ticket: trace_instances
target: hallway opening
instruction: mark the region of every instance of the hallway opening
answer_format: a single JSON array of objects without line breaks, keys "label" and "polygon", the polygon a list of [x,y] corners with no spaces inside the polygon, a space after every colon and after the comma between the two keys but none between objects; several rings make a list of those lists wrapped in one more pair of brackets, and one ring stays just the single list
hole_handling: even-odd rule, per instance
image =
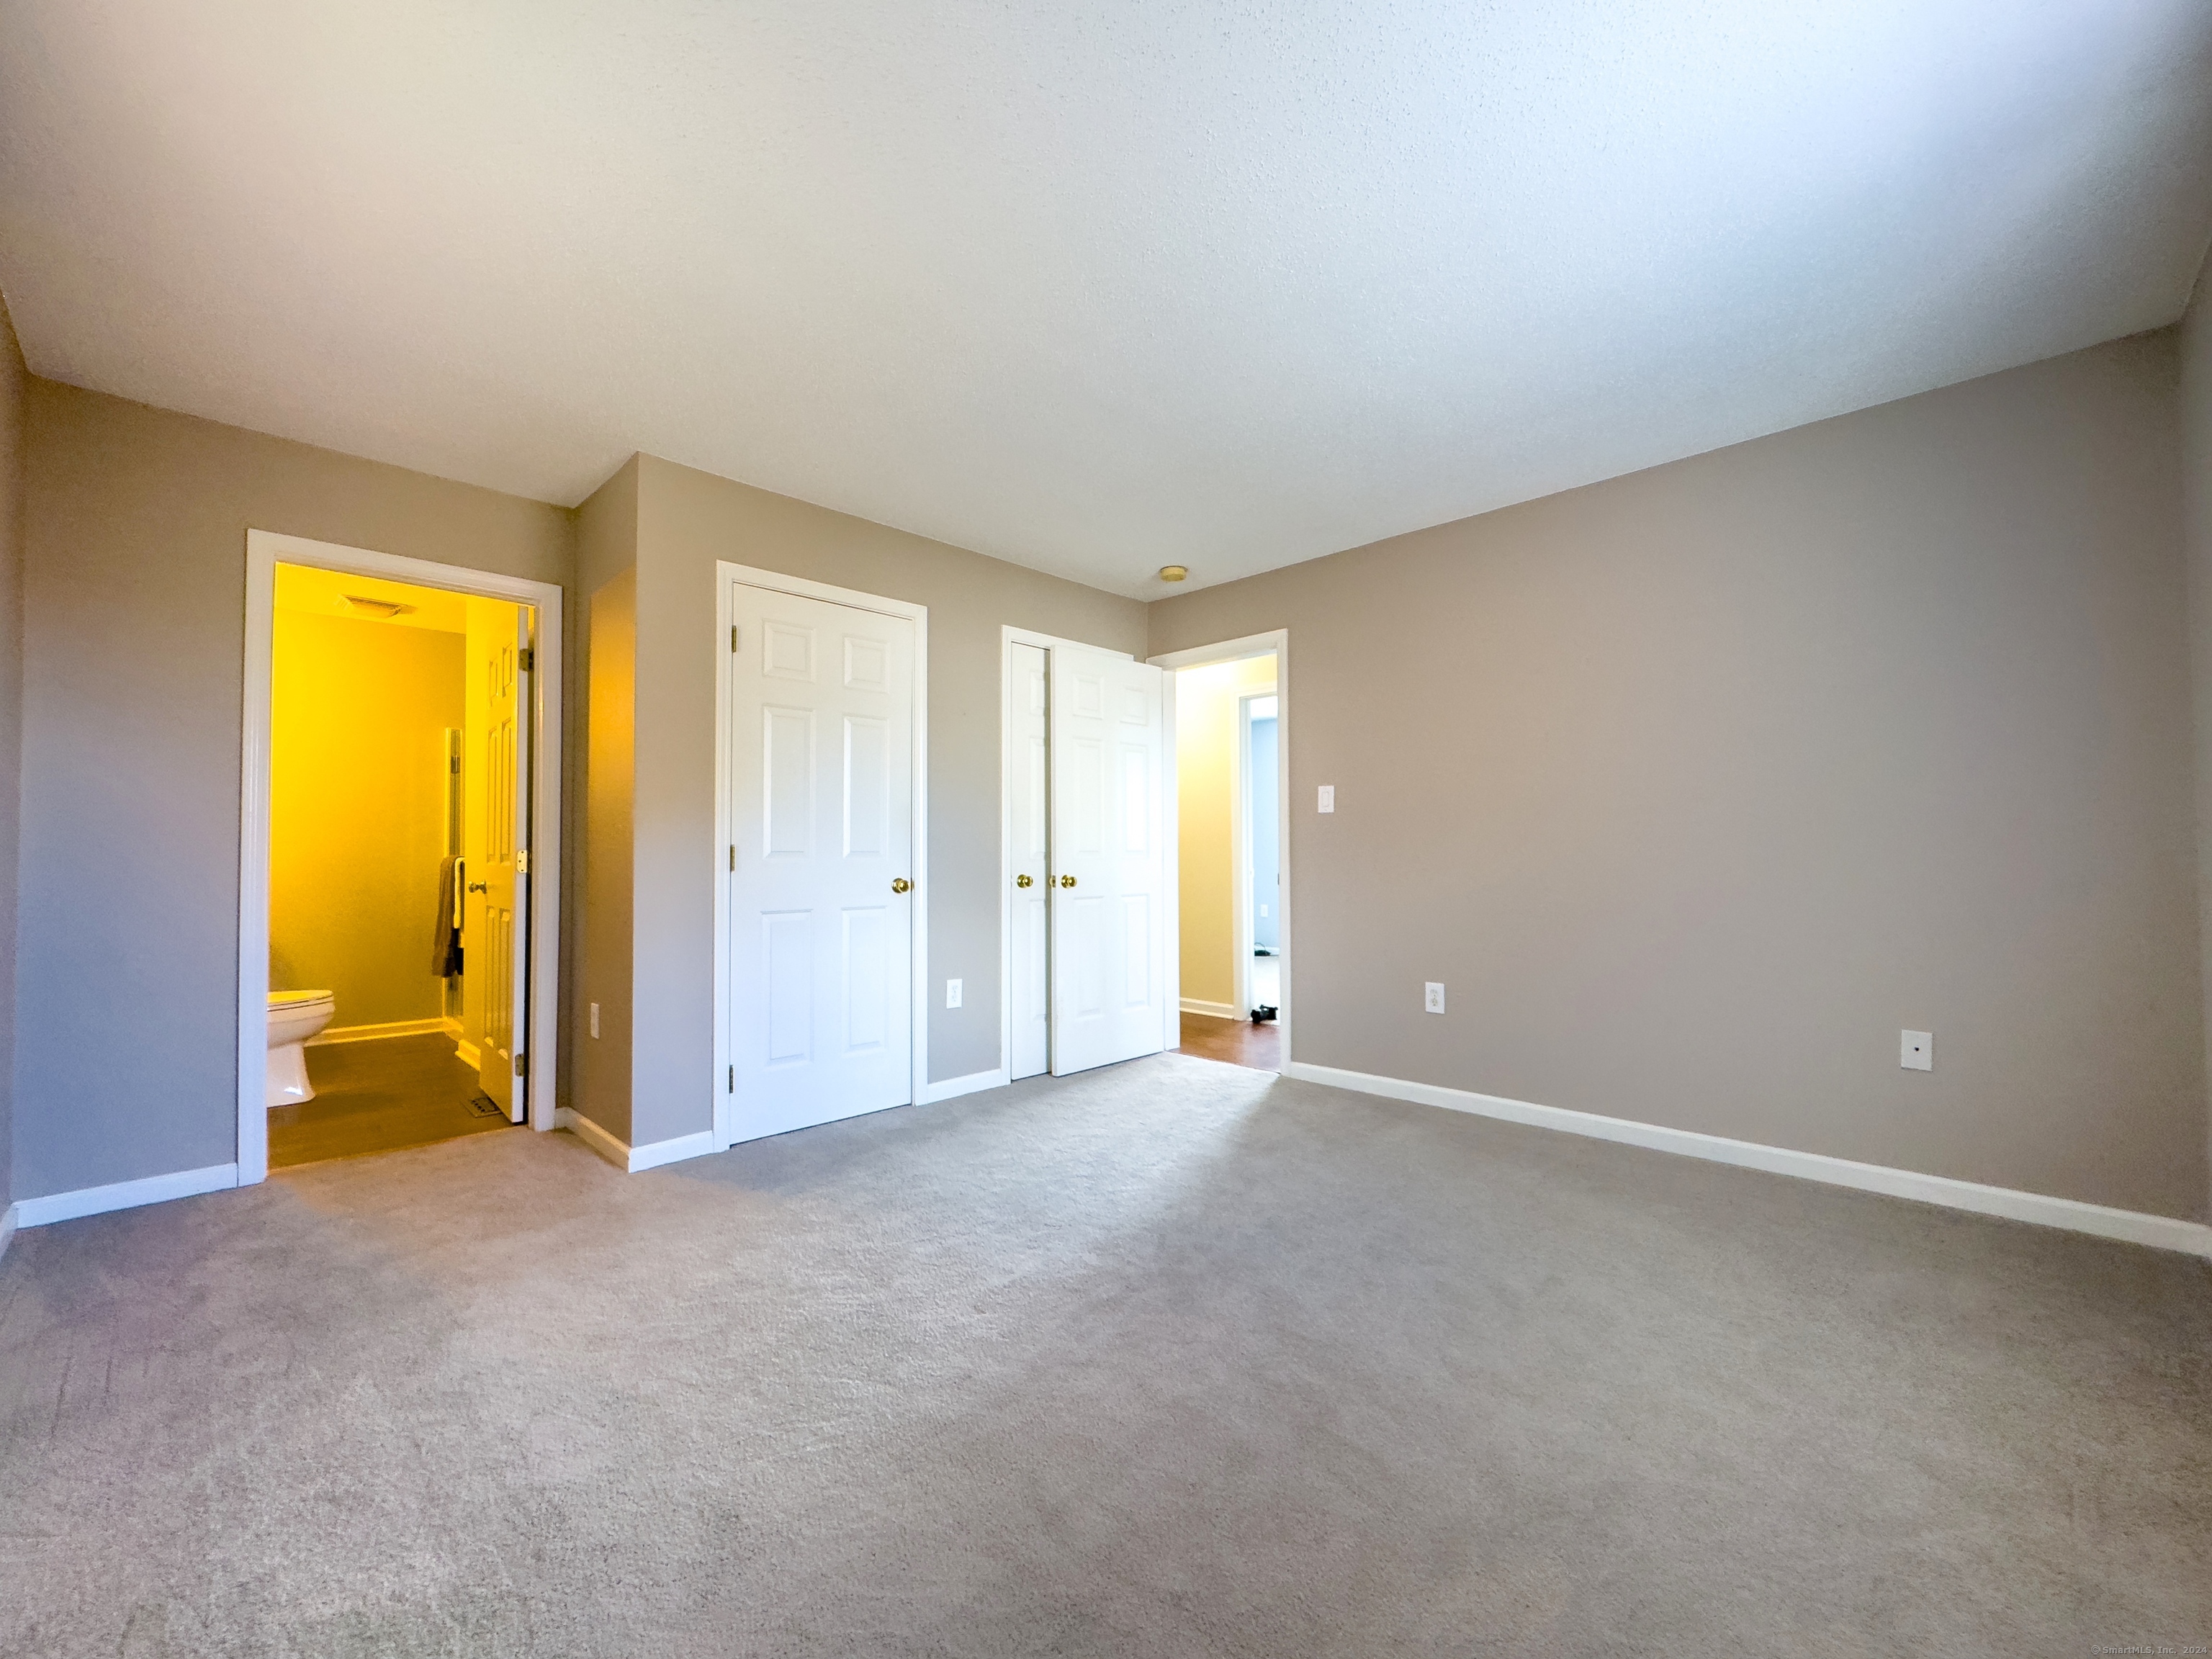
[{"label": "hallway opening", "polygon": [[1159,661],[1170,668],[1176,712],[1181,1048],[1192,1054],[1266,1070],[1278,1070],[1288,1060],[1285,1039],[1290,935],[1285,912],[1281,639],[1272,635],[1179,653]]}]

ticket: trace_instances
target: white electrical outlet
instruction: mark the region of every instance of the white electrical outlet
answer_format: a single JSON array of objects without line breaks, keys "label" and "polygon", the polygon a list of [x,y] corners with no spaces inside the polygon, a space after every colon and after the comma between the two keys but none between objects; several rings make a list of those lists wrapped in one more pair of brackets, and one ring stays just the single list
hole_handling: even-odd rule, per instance
[{"label": "white electrical outlet", "polygon": [[1267,918],[1270,915],[1269,907],[1263,903],[1258,906],[1259,915],[1262,918]]},{"label": "white electrical outlet", "polygon": [[1425,1012],[1432,1014],[1443,1014],[1446,1010],[1445,986],[1438,982],[1426,982],[1425,986]]},{"label": "white electrical outlet", "polygon": [[600,1025],[599,1006],[597,1002],[589,1003],[589,1035],[594,1039],[600,1037]]},{"label": "white electrical outlet", "polygon": [[963,981],[957,978],[949,978],[946,982],[946,997],[945,1006],[949,1009],[956,1009],[963,1006]]},{"label": "white electrical outlet", "polygon": [[1317,811],[1325,814],[1333,814],[1334,811],[1334,786],[1318,786]]},{"label": "white electrical outlet", "polygon": [[1931,1032],[1905,1030],[1900,1033],[1900,1065],[1902,1068],[1933,1071],[1933,1041]]}]

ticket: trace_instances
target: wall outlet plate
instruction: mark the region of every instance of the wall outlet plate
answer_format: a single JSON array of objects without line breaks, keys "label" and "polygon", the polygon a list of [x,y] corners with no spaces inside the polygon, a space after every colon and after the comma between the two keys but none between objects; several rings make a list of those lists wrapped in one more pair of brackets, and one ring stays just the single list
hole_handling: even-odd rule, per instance
[{"label": "wall outlet plate", "polygon": [[949,1009],[956,1009],[963,1006],[963,980],[957,978],[949,978],[946,981],[946,999],[945,1006]]},{"label": "wall outlet plate", "polygon": [[1931,1032],[1905,1030],[1900,1033],[1900,1065],[1902,1068],[1932,1071],[1933,1063],[1933,1041]]},{"label": "wall outlet plate", "polygon": [[1439,982],[1425,982],[1425,1012],[1432,1014],[1443,1014],[1446,1012],[1445,986]]}]

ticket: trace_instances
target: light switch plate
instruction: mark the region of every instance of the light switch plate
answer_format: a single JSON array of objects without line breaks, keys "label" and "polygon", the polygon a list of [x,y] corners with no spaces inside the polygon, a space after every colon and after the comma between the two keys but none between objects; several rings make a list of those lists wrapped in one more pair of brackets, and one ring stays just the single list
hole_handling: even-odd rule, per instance
[{"label": "light switch plate", "polygon": [[589,1033],[592,1038],[598,1039],[600,1036],[599,1004],[592,1001],[589,1005]]},{"label": "light switch plate", "polygon": [[1319,786],[1317,811],[1325,814],[1334,813],[1334,786]]},{"label": "light switch plate", "polygon": [[1931,1032],[1905,1030],[1901,1032],[1900,1065],[1903,1068],[1932,1071],[1933,1059],[1933,1041]]},{"label": "light switch plate", "polygon": [[1432,1014],[1443,1014],[1446,1012],[1445,994],[1445,986],[1439,982],[1426,982],[1425,986],[1425,1012]]},{"label": "light switch plate", "polygon": [[946,981],[946,1000],[945,1005],[948,1009],[956,1009],[963,1006],[963,980],[957,978],[949,978]]}]

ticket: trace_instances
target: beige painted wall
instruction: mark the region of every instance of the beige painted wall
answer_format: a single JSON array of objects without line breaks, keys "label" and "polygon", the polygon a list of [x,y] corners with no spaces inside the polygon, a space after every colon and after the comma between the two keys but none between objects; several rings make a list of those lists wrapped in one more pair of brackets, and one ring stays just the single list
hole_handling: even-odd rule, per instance
[{"label": "beige painted wall", "polygon": [[431,947],[446,832],[446,732],[464,724],[463,639],[459,634],[278,610],[274,629],[270,807],[270,988],[329,988],[336,997],[335,1029],[440,1018],[443,982],[432,975]]},{"label": "beige painted wall", "polygon": [[[931,1076],[940,1080],[998,1066],[1000,626],[1012,623],[1133,653],[1145,645],[1144,607],[1133,601],[649,457],[640,457],[603,507],[597,495],[584,508],[586,575],[618,566],[625,550],[617,530],[606,531],[598,563],[589,549],[594,513],[617,520],[634,491],[636,585],[634,683],[628,688],[635,737],[633,797],[630,1141],[643,1145],[712,1127],[712,926],[716,860],[713,689],[718,654],[714,562],[722,559],[928,605],[928,784],[930,787]],[[588,946],[585,981],[604,987],[623,964]],[[943,1009],[942,981],[964,978],[964,1008]],[[617,1109],[591,1097],[580,1106],[610,1121]]]},{"label": "beige painted wall", "polygon": [[[2179,427],[2193,696],[2197,910],[2199,917],[2199,974],[2205,1005],[2208,1073],[2212,1073],[2212,297],[2201,271],[2191,303],[2178,331],[2179,357]],[[2212,1103],[2208,1103],[2205,1133],[2207,1163],[2212,1163]]]},{"label": "beige painted wall", "polygon": [[[574,1107],[626,1142],[630,1141],[631,1003],[634,976],[633,924],[636,599],[637,460],[633,457],[577,509],[578,585],[586,596],[584,683],[587,688],[583,790],[585,837],[574,872],[580,884],[576,932],[578,973],[571,982],[572,1025],[579,1040]],[[590,1036],[589,1004],[600,1006],[599,1036]]]},{"label": "beige painted wall", "polygon": [[0,1210],[12,1199],[15,1130],[15,1032],[21,685],[22,466],[27,375],[4,300],[0,300],[0,778],[7,786],[0,788]]},{"label": "beige painted wall", "polygon": [[[606,580],[588,599],[592,678],[588,732],[589,786],[586,818],[589,860],[582,926],[587,945],[580,994],[586,1006],[574,1020],[584,1046],[580,1059],[578,1106],[622,1140],[629,1139],[634,904],[635,720],[636,573],[634,567]],[[589,1008],[599,1006],[598,1033],[593,1036]]]},{"label": "beige painted wall", "polygon": [[251,526],[567,585],[574,566],[571,516],[562,510],[33,378],[26,448],[22,868],[20,951],[40,968],[19,987],[15,1193],[21,1198],[231,1162],[235,1155],[236,928],[245,534]]},{"label": "beige painted wall", "polygon": [[1237,781],[1237,752],[1241,697],[1275,687],[1275,658],[1269,656],[1179,671],[1174,677],[1177,769],[1181,994],[1184,1000],[1231,1006],[1236,1004],[1235,901],[1234,883]]},{"label": "beige painted wall", "polygon": [[[2185,592],[2176,430],[2176,340],[2170,331],[2107,345],[1553,497],[1163,602],[1151,611],[1154,653],[1287,627],[1297,1059],[2170,1215],[2203,1214],[2208,1190]],[[1936,1033],[1934,1073],[1898,1067],[1901,1027]],[[1449,985],[1449,1015],[1420,1012],[1425,980]],[[1320,783],[1336,785],[1335,816],[1314,813]]]}]

